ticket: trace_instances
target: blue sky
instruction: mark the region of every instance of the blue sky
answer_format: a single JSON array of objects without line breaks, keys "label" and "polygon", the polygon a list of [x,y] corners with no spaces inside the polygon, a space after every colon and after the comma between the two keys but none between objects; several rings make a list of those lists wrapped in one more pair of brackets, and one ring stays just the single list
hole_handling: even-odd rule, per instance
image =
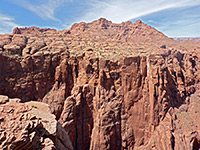
[{"label": "blue sky", "polygon": [[137,19],[141,19],[145,23],[154,27],[165,34],[170,37],[200,37],[200,0],[100,0],[34,0],[1,0],[0,5],[0,34],[11,33],[13,28],[17,26],[19,27],[30,26],[44,27],[55,28],[59,30],[66,29],[70,27],[73,23],[82,22],[80,21],[89,22],[95,20],[101,17],[103,17],[115,23],[119,23],[127,21],[135,22]]}]

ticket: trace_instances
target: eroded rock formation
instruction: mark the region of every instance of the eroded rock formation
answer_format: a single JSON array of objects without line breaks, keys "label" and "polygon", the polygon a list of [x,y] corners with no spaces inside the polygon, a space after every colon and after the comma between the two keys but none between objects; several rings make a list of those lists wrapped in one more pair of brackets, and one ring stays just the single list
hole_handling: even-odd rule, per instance
[{"label": "eroded rock formation", "polygon": [[[193,42],[185,45],[167,37],[153,28],[143,23],[139,20],[134,24],[128,22],[120,24],[115,24],[102,18],[91,23],[83,23],[75,24],[68,30],[59,31],[48,29],[40,29],[35,27],[29,28],[16,28],[11,35],[2,35],[0,45],[0,94],[7,95],[12,98],[17,97],[24,102],[32,100],[47,103],[51,112],[56,116],[56,120],[60,123],[67,133],[74,149],[93,150],[100,149],[170,149],[174,150],[185,149],[200,149],[199,126],[199,111],[200,99],[198,95],[199,89],[200,71],[200,58],[198,44]],[[6,97],[2,97],[0,103],[5,103],[10,100]],[[55,138],[50,138],[51,142],[57,148]],[[28,103],[17,104],[24,107],[28,105]],[[31,108],[30,112],[38,110]],[[42,141],[38,146],[44,145]],[[7,107],[7,104],[0,107]],[[29,118],[26,122],[30,122]]]}]

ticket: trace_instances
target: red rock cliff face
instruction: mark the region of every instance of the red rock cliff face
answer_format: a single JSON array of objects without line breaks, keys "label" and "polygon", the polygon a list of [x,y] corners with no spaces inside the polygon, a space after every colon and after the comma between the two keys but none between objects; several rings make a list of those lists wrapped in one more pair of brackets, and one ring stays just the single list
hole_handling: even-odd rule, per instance
[{"label": "red rock cliff face", "polygon": [[[24,42],[25,48],[20,48],[23,53],[28,49],[30,51],[34,50],[35,52],[30,55],[31,51],[27,54],[23,54],[23,57],[21,56],[22,54],[18,52],[15,53],[10,53],[10,51],[13,52],[14,48],[7,50],[5,44],[3,51],[7,54],[1,53],[0,56],[0,80],[1,78],[0,87],[1,93],[7,95],[11,97],[18,97],[22,99],[22,101],[34,100],[38,100],[42,99],[47,92],[52,88],[52,84],[54,84],[54,78],[56,65],[57,67],[63,58],[68,57],[68,51],[61,48],[56,52],[48,51],[49,47],[47,46],[42,50],[43,47],[40,42],[36,48],[29,46],[29,43]],[[12,41],[10,44],[12,46],[15,35],[11,37]],[[22,39],[21,35],[18,39]]]},{"label": "red rock cliff face", "polygon": [[[154,55],[146,57],[140,57],[126,58],[117,63],[96,60],[97,62],[97,67],[90,67],[89,73],[93,72],[93,78],[89,77],[90,78],[85,77],[83,72],[80,80],[79,77],[74,81],[78,81],[70,94],[73,94],[65,100],[62,113],[59,120],[70,133],[77,136],[72,136],[74,145],[78,145],[77,149],[83,148],[84,143],[90,144],[90,149],[131,149],[139,147],[147,143],[157,127],[164,119],[169,109],[177,108],[184,103],[187,103],[188,97],[195,92],[195,83],[199,81],[199,76],[192,71],[197,69],[192,60],[197,59],[197,57],[184,55],[177,51],[171,52],[169,50],[168,54],[160,55]],[[87,67],[96,64],[93,62],[94,64],[89,63]],[[85,76],[92,76],[89,74],[85,74]],[[81,86],[77,87],[80,83],[81,80]],[[80,116],[82,120],[78,120]],[[80,60],[83,62],[86,60]]]},{"label": "red rock cliff face", "polygon": [[[0,44],[0,94],[8,95],[11,97],[20,97],[24,102],[31,100],[40,101],[49,104],[51,112],[55,114],[56,118],[68,133],[74,149],[100,149],[173,149],[198,149],[200,146],[199,129],[199,110],[200,101],[198,96],[199,88],[199,79],[200,59],[196,45],[191,46],[197,50],[186,51],[188,47],[180,47],[180,43],[168,38],[161,33],[139,21],[134,24],[129,22],[120,24],[115,24],[104,19],[100,19],[91,23],[82,23],[73,25],[69,30],[59,31],[51,30],[47,29],[41,30],[37,28],[14,29],[14,35],[7,35],[3,36]],[[167,43],[164,48],[160,48],[160,46]]]}]

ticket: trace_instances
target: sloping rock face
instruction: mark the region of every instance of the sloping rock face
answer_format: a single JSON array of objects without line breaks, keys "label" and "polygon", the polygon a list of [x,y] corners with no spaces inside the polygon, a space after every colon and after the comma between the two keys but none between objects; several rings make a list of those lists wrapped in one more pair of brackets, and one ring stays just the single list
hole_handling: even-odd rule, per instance
[{"label": "sloping rock face", "polygon": [[31,149],[47,149],[51,150],[55,149],[62,150],[72,150],[73,148],[70,141],[67,133],[55,119],[55,117],[50,111],[48,105],[40,102],[35,102],[19,103],[10,98],[10,102],[7,103],[0,106],[0,149],[24,150]]},{"label": "sloping rock face", "polygon": [[[91,23],[84,23],[74,24],[69,30],[57,31],[49,29],[40,29],[35,27],[29,28],[16,28],[13,32],[14,34],[1,36],[0,49],[0,94],[7,95],[12,98],[17,97],[24,102],[32,100],[47,103],[51,112],[68,134],[71,142],[73,149],[93,150],[112,149],[110,150],[125,149],[186,149],[199,149],[200,145],[199,132],[199,96],[198,98],[200,76],[199,72],[200,68],[200,63],[198,43],[193,42],[188,46],[168,38],[164,35],[153,28],[146,25],[139,20],[134,24],[128,22],[120,24],[115,24],[102,18]],[[31,108],[30,112],[34,112],[40,118],[39,109]],[[0,104],[8,102],[10,98],[3,96]],[[48,138],[51,144],[55,146],[54,138]],[[65,138],[59,137],[61,141],[61,145],[65,144]],[[55,125],[49,128],[55,133]],[[37,146],[46,145],[44,141]],[[20,104],[20,106],[29,105],[30,103]]]}]

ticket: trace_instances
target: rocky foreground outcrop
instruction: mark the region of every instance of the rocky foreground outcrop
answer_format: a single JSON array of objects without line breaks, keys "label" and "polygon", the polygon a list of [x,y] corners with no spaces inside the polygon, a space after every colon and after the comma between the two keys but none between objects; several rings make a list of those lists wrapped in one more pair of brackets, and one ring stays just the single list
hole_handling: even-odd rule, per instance
[{"label": "rocky foreground outcrop", "polygon": [[[153,28],[146,25],[139,20],[134,24],[128,22],[120,24],[115,24],[102,18],[89,24],[83,23],[76,24],[67,30],[59,31],[48,29],[40,29],[35,27],[29,28],[16,28],[13,35],[1,35],[0,52],[0,94],[7,95],[12,98],[19,97],[22,102],[26,102],[22,104],[18,103],[19,107],[27,107],[27,112],[38,114],[40,103],[28,102],[31,100],[43,102],[41,105],[46,107],[45,103],[49,105],[51,113],[55,114],[54,122],[61,125],[69,135],[69,139],[61,138],[56,135],[52,136],[37,134],[58,149],[58,143],[65,147],[66,142],[71,142],[73,149],[93,150],[112,149],[110,150],[133,149],[166,149],[177,150],[200,149],[200,144],[199,109],[200,103],[199,92],[200,72],[200,58],[198,44],[193,43],[185,45],[167,37]],[[44,148],[48,145],[44,140],[37,145]],[[0,104],[8,101],[5,96],[0,102]],[[41,120],[42,129],[47,130],[43,122],[46,122]],[[2,105],[0,107],[10,107],[11,103]],[[32,120],[29,117],[27,122]],[[57,143],[54,139],[59,139]],[[12,127],[11,131],[15,132]],[[9,144],[13,144],[12,140]]]},{"label": "rocky foreground outcrop", "polygon": [[55,117],[50,111],[48,105],[40,102],[35,102],[31,101],[26,103],[18,103],[19,99],[10,99],[6,96],[0,95],[0,101],[5,104],[0,105],[0,149],[4,150],[8,149],[17,150],[40,149],[51,150],[55,149],[60,150],[72,150],[73,148],[67,133],[55,119]]}]

